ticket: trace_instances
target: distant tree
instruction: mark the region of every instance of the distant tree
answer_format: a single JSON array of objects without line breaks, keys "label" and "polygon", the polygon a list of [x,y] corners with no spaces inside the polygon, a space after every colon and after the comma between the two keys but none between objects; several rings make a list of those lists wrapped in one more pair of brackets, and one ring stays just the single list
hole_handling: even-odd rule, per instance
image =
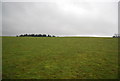
[{"label": "distant tree", "polygon": [[120,34],[114,34],[113,38],[120,38]]},{"label": "distant tree", "polygon": [[37,37],[37,34],[35,34],[34,37]]},{"label": "distant tree", "polygon": [[34,34],[31,34],[31,37],[34,37]]},{"label": "distant tree", "polygon": [[43,33],[43,37],[46,37],[48,35],[44,34]]},{"label": "distant tree", "polygon": [[24,36],[29,36],[26,34],[24,34]]},{"label": "distant tree", "polygon": [[55,37],[54,34],[53,37]]},{"label": "distant tree", "polygon": [[51,37],[51,35],[48,35],[48,37]]},{"label": "distant tree", "polygon": [[20,37],[23,37],[25,35],[20,35]]},{"label": "distant tree", "polygon": [[115,38],[115,36],[112,37]]},{"label": "distant tree", "polygon": [[20,35],[15,36],[18,37],[56,37],[54,35],[52,36],[48,34],[49,35],[43,34],[44,35],[40,34],[22,34]]},{"label": "distant tree", "polygon": [[40,35],[39,33],[38,37],[42,37],[41,33]]}]

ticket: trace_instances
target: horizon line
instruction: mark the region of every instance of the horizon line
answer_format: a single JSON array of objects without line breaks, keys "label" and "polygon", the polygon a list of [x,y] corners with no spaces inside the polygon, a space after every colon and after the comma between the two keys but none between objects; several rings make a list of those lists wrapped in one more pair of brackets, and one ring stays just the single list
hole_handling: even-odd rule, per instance
[{"label": "horizon line", "polygon": [[[112,36],[106,36],[94,35],[54,35],[57,37],[114,37]],[[16,37],[18,35],[0,35],[0,36],[4,37],[5,36]]]}]

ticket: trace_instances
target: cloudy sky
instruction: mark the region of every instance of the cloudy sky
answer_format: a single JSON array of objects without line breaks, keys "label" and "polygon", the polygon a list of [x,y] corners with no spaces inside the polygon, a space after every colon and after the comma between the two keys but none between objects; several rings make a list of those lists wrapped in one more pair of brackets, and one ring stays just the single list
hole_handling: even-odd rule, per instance
[{"label": "cloudy sky", "polygon": [[7,2],[9,1],[5,0],[5,2],[2,2],[2,35],[7,36],[14,36],[19,34],[30,33],[36,33],[56,35],[74,35],[93,36],[111,36],[118,32],[118,2],[115,0],[109,0],[105,1],[101,0],[96,1],[94,0],[52,0],[42,0],[38,2],[18,2],[14,0],[10,0],[13,2]]}]

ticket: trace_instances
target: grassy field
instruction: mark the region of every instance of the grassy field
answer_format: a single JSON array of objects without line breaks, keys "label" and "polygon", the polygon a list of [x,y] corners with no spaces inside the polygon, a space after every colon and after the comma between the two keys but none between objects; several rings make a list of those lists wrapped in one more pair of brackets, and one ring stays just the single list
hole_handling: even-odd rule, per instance
[{"label": "grassy field", "polygon": [[118,78],[118,39],[116,38],[92,38],[88,37],[84,38],[76,37],[50,37],[52,38],[46,37],[47,38],[43,37],[38,38],[32,37],[3,37],[2,42],[3,46],[2,49],[3,57],[2,55],[3,61],[3,79],[114,79]]}]

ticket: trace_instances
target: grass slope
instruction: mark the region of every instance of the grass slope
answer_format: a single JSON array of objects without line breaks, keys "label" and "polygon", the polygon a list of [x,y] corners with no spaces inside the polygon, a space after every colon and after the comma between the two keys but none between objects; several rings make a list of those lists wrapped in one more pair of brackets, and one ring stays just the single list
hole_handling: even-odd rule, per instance
[{"label": "grass slope", "polygon": [[32,37],[3,37],[2,42],[3,46],[2,48],[3,54],[2,59],[3,57],[3,79],[30,79],[79,79],[114,79],[118,78],[118,45],[118,39],[114,38],[95,38],[85,37],[87,38],[81,37],[83,38],[77,37],[57,37],[53,38],[45,37],[47,38],[42,37],[38,38]]}]

